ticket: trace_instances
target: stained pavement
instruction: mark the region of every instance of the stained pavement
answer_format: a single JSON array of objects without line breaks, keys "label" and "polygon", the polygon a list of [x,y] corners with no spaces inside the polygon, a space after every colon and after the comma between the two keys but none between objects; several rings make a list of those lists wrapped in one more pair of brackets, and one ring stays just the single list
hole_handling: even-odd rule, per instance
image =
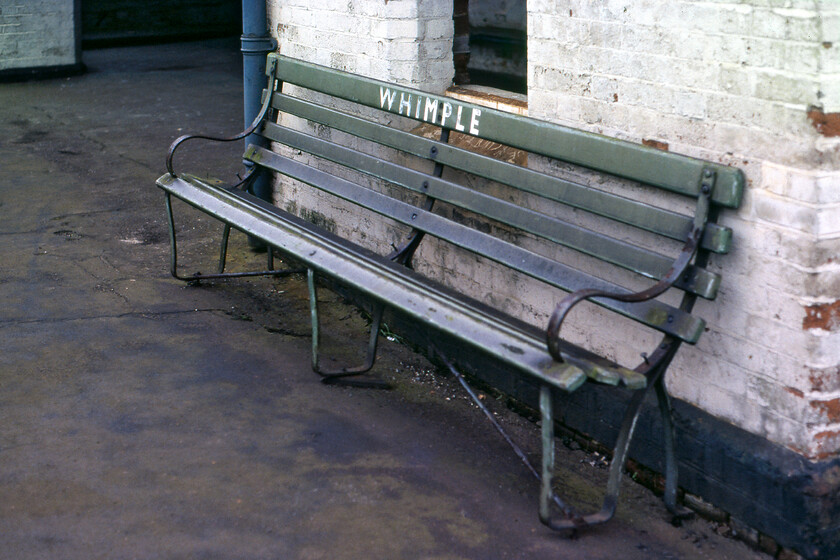
[{"label": "stained pavement", "polygon": [[[241,280],[185,286],[168,276],[168,241],[161,193],[154,187],[171,140],[186,130],[228,135],[241,129],[241,68],[235,40],[87,51],[88,74],[67,79],[0,85],[0,559],[173,558],[382,559],[625,558],[763,558],[739,542],[719,535],[714,524],[698,519],[673,528],[660,500],[628,479],[616,521],[568,540],[549,531],[536,519],[538,485],[454,383],[398,341],[385,341],[376,372],[396,386],[393,392],[323,386],[310,370],[307,306],[302,278]],[[570,495],[582,503],[598,498],[591,485],[606,480],[601,458],[560,445],[561,474]],[[218,226],[178,205],[188,270],[211,269]],[[365,344],[365,318],[326,291],[322,294],[334,351],[340,355]],[[235,175],[241,144],[188,150],[183,169],[225,177]],[[508,431],[537,459],[539,428],[487,395],[486,399]],[[260,262],[237,236],[233,267]]]}]

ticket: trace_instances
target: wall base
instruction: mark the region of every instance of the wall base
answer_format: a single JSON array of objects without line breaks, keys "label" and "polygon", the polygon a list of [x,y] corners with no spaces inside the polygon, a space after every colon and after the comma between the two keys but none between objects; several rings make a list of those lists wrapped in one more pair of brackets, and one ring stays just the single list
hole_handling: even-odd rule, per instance
[{"label": "wall base", "polygon": [[36,67],[4,69],[0,70],[0,83],[62,78],[81,74],[85,72],[86,68],[84,64],[80,62],[74,64]]}]

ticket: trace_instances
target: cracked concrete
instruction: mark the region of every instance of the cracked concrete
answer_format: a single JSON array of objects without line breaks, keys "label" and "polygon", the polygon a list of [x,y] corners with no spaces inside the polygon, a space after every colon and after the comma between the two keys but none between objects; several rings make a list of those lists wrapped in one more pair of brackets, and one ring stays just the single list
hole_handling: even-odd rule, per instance
[{"label": "cracked concrete", "polygon": [[[659,499],[627,480],[616,521],[571,540],[547,531],[537,520],[537,483],[454,383],[404,346],[385,340],[376,373],[396,386],[391,392],[325,386],[310,372],[308,310],[302,278],[275,280],[261,278],[186,286],[168,276],[168,239],[161,193],[154,187],[171,140],[186,130],[228,135],[241,129],[239,56],[235,40],[92,51],[84,53],[89,74],[64,80],[0,85],[0,117],[5,137],[0,144],[0,523],[0,558],[161,558],[442,559],[549,558],[761,558],[742,544],[717,535],[714,524],[698,519],[673,528]],[[327,291],[321,293],[326,343],[333,356],[354,361],[365,342],[365,318]],[[591,504],[606,476],[601,458],[559,445],[564,494]],[[176,210],[187,270],[212,269],[218,225],[178,204]],[[233,178],[242,146],[186,147],[182,169]],[[485,394],[496,416],[534,459],[538,449],[538,427]],[[234,237],[230,267],[259,266],[264,256],[250,253],[242,236]]]}]

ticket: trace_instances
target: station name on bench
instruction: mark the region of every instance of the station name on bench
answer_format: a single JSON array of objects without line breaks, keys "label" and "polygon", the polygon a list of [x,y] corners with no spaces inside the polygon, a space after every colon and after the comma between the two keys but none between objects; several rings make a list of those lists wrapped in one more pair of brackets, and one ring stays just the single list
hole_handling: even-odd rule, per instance
[{"label": "station name on bench", "polygon": [[380,107],[394,113],[416,119],[454,129],[460,132],[468,132],[472,135],[479,136],[479,120],[482,111],[477,108],[463,106],[459,104],[414,94],[380,86]]}]

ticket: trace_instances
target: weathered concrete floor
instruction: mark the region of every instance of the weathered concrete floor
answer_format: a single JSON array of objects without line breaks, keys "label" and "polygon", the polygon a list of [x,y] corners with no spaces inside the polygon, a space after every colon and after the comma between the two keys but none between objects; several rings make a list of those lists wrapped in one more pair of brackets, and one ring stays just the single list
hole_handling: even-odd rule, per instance
[{"label": "weathered concrete floor", "polygon": [[[541,527],[536,516],[537,484],[450,379],[438,377],[421,357],[394,343],[385,343],[377,372],[398,386],[389,392],[323,386],[310,371],[307,317],[301,278],[223,282],[187,288],[169,277],[162,197],[152,183],[162,171],[166,146],[182,130],[227,134],[240,130],[240,73],[235,40],[87,52],[88,74],[73,79],[0,85],[0,488],[0,558],[184,558],[421,558],[425,559],[556,558],[759,558],[741,543],[721,537],[702,519],[672,528],[660,500],[628,480],[617,521],[569,541]],[[584,501],[594,499],[590,485],[606,476],[590,455],[560,446],[563,472],[571,494]],[[363,322],[358,313],[325,292],[327,320],[342,343],[364,344]],[[182,167],[218,175],[235,167],[241,145],[203,149]],[[184,232],[187,255],[213,254],[208,220],[191,213]],[[500,418],[531,454],[537,451],[537,426],[496,406]],[[259,258],[245,250],[234,265]]]}]

